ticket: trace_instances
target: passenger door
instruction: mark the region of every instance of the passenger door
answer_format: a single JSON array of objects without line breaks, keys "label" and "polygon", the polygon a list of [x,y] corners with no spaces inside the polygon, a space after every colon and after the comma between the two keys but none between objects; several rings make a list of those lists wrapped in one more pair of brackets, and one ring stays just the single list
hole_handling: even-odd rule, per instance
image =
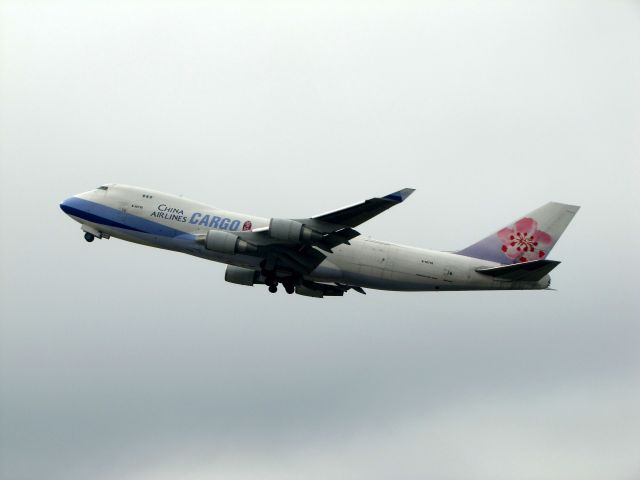
[{"label": "passenger door", "polygon": [[457,280],[457,276],[455,272],[455,268],[450,265],[448,265],[443,268],[442,280],[447,283],[453,283]]}]

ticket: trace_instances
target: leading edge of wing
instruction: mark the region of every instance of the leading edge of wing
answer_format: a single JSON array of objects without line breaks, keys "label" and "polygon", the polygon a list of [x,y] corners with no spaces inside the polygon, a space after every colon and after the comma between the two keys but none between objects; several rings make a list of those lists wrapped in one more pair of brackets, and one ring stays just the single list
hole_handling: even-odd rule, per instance
[{"label": "leading edge of wing", "polygon": [[328,223],[350,227],[354,227],[361,224],[405,200],[416,190],[412,188],[405,188],[381,197],[376,197],[368,199],[362,202],[351,205],[325,213],[311,217],[311,219]]}]

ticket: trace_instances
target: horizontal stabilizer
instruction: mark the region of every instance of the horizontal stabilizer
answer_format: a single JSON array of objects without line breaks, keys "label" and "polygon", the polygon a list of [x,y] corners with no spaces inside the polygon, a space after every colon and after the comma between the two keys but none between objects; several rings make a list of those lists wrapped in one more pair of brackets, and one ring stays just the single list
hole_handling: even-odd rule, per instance
[{"label": "horizontal stabilizer", "polygon": [[497,267],[479,268],[475,270],[479,273],[495,277],[502,279],[516,281],[537,281],[541,279],[557,266],[561,262],[549,260],[536,260],[533,261]]}]

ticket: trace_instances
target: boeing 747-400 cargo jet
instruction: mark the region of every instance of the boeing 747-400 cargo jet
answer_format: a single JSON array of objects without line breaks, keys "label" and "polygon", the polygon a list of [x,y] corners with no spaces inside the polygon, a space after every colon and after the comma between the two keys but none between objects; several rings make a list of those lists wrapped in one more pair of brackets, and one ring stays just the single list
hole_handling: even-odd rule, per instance
[{"label": "boeing 747-400 cargo jet", "polygon": [[64,200],[60,205],[63,211],[81,224],[86,241],[114,237],[141,244],[189,254],[227,264],[225,281],[248,286],[264,283],[273,294],[281,283],[287,292],[313,297],[340,296],[350,289],[364,294],[364,288],[399,291],[414,291],[544,289],[550,286],[549,272],[560,262],[547,259],[548,254],[578,210],[578,206],[550,202],[474,244],[456,252],[440,252],[361,237],[355,227],[405,200],[414,190],[408,188],[313,217],[300,219],[263,218],[221,210],[199,202],[149,189],[118,184],[108,184]]}]

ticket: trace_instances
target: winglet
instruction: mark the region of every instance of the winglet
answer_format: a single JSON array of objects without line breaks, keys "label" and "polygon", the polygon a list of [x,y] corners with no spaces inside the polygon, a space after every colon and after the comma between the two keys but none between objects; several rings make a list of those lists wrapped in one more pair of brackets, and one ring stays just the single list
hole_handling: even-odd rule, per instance
[{"label": "winglet", "polygon": [[387,195],[383,198],[395,201],[399,203],[402,202],[412,194],[415,190],[416,189],[410,188],[405,188],[403,189],[398,191]]}]

